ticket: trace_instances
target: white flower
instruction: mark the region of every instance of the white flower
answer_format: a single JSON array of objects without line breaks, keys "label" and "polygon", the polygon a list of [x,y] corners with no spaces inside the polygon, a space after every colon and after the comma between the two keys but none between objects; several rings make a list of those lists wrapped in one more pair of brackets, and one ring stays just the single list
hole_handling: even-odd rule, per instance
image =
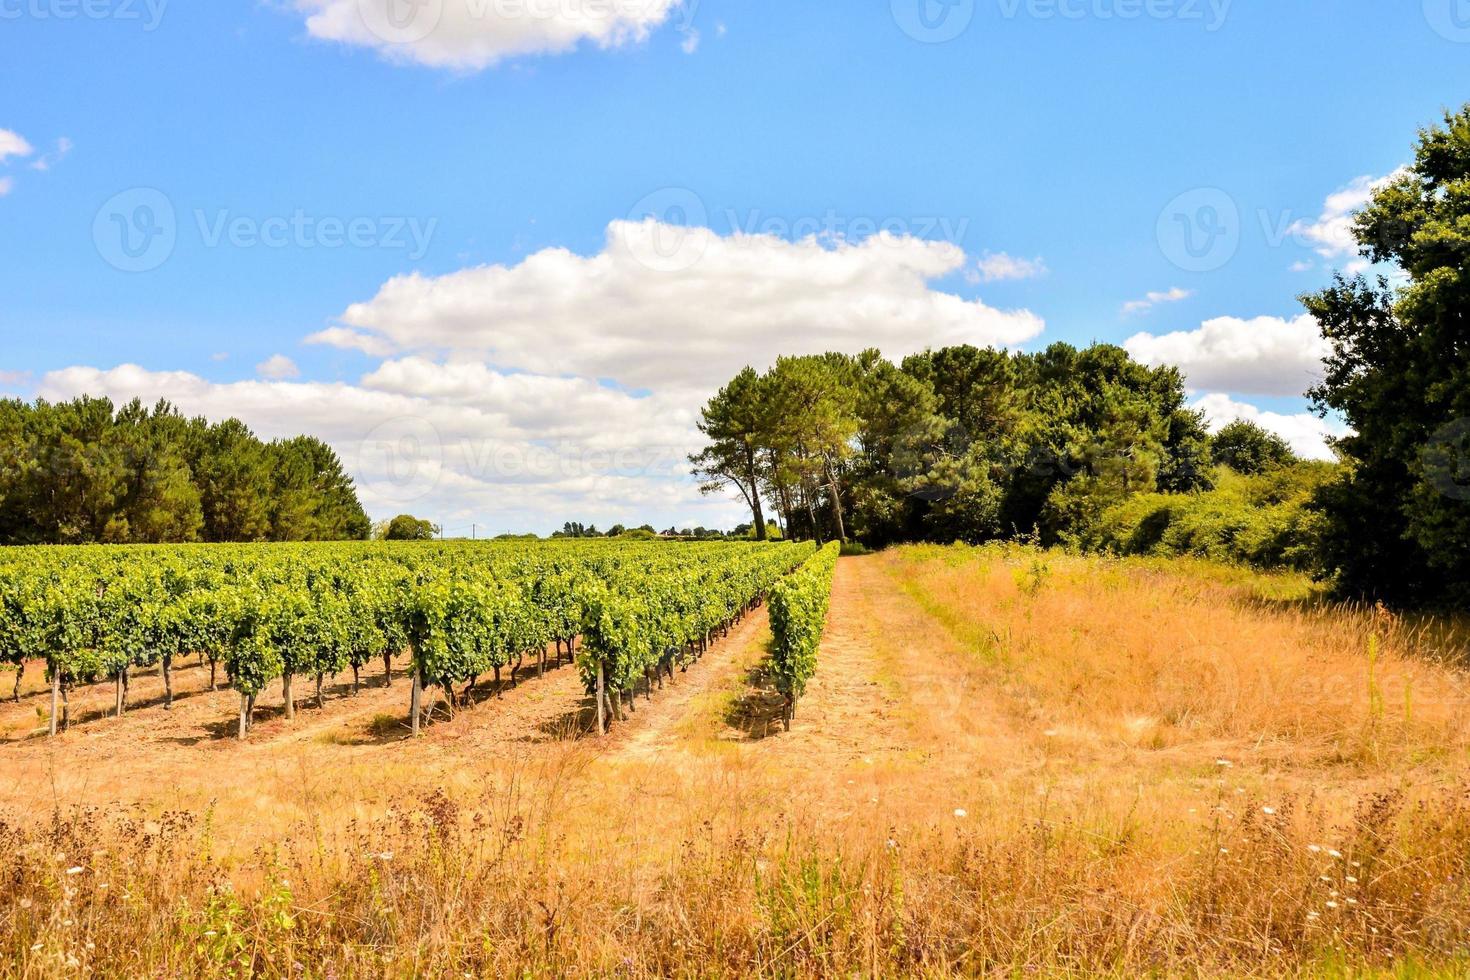
[{"label": "white flower", "polygon": [[1308,846],[1308,850],[1313,853],[1319,853],[1323,850],[1320,846],[1313,844]]},{"label": "white flower", "polygon": [[1336,859],[1340,859],[1344,856],[1340,852],[1334,849],[1328,852],[1330,856]]},{"label": "white flower", "polygon": [[1221,758],[1216,760],[1216,765],[1225,768],[1231,767],[1233,763],[1226,759]]},{"label": "white flower", "polygon": [[954,816],[957,818],[965,818],[967,815],[967,810],[960,808],[954,809]]},{"label": "white flower", "polygon": [[83,873],[84,868],[80,866],[74,866],[67,869],[66,873],[69,877]]},{"label": "white flower", "polygon": [[1338,908],[1338,902],[1330,900],[1326,903],[1326,907],[1333,909]]},{"label": "white flower", "polygon": [[1275,815],[1275,809],[1269,806],[1262,806],[1262,812],[1266,815]]}]

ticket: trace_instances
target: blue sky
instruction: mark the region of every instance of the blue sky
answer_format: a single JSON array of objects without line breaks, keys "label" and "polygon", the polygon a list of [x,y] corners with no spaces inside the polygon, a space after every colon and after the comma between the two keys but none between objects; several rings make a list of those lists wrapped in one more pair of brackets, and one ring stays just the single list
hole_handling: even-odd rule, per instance
[{"label": "blue sky", "polygon": [[[1184,363],[1194,395],[1217,422],[1239,414],[1264,420],[1309,452],[1333,426],[1301,416],[1315,348],[1295,297],[1355,262],[1341,229],[1372,183],[1408,162],[1414,133],[1470,94],[1470,2],[1307,3],[1188,0],[902,0],[784,4],[748,0],[460,0],[330,0],[192,3],[139,0],[0,0],[0,390],[23,396],[169,396],[190,411],[239,414],[266,435],[315,430],[343,451],[376,517],[415,507],[451,526],[545,530],[567,519],[732,524],[740,508],[698,496],[677,465],[702,395],[741,364],[807,348],[880,346],[893,355],[954,339],[1034,348],[1053,340],[1127,342],[1137,356]],[[403,33],[381,18],[394,4]]]}]

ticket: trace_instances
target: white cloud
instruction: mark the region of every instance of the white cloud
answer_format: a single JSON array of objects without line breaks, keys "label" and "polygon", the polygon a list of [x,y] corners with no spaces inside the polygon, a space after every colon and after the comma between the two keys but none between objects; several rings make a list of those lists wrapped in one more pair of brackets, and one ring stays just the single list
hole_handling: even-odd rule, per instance
[{"label": "white cloud", "polygon": [[8,195],[14,189],[14,182],[12,178],[8,177],[0,177],[0,198]]},{"label": "white cloud", "polygon": [[269,380],[216,383],[187,372],[155,372],[130,364],[107,370],[78,366],[45,374],[36,387],[36,396],[58,400],[86,393],[121,400],[167,398],[188,415],[202,414],[213,420],[238,416],[266,440],[308,432],[332,444],[356,478],[363,503],[375,518],[410,511],[450,525],[478,521],[484,530],[550,530],[567,520],[671,523],[674,514],[699,509],[707,526],[732,526],[747,517],[743,507],[728,500],[700,500],[683,456],[698,442],[694,411],[677,399],[662,396],[636,397],[586,379],[505,373],[476,362],[409,358],[386,362],[354,384]]},{"label": "white cloud", "polygon": [[0,163],[4,163],[10,156],[23,157],[29,156],[33,152],[33,148],[25,139],[15,132],[5,129],[0,129]]},{"label": "white cloud", "polygon": [[1129,301],[1123,305],[1122,310],[1123,314],[1131,314],[1145,312],[1157,305],[1182,301],[1192,296],[1192,291],[1177,287],[1173,287],[1166,291],[1152,291],[1147,293],[1144,299]]},{"label": "white cloud", "polygon": [[697,52],[701,38],[700,32],[696,29],[691,28],[683,31],[683,38],[680,45],[684,53],[692,55]]},{"label": "white cloud", "polygon": [[[1297,237],[1324,258],[1332,260],[1355,258],[1359,255],[1359,247],[1353,232],[1356,214],[1370,202],[1373,192],[1401,178],[1408,171],[1402,168],[1384,177],[1361,176],[1327,197],[1321,215],[1314,221],[1297,220],[1288,229],[1288,233]],[[1360,266],[1360,270],[1368,266],[1364,261]]]},{"label": "white cloud", "polygon": [[1225,394],[1212,393],[1204,396],[1194,403],[1193,408],[1204,412],[1210,432],[1216,432],[1231,421],[1242,420],[1253,422],[1282,437],[1299,457],[1332,461],[1335,457],[1327,442],[1329,437],[1342,437],[1351,431],[1342,423],[1323,419],[1311,413],[1286,414],[1264,411],[1254,405],[1235,401]]},{"label": "white cloud", "polygon": [[283,380],[296,378],[300,376],[300,370],[293,360],[284,355],[276,354],[256,366],[257,374],[262,378],[274,380]]},{"label": "white cloud", "polygon": [[1249,319],[1222,317],[1205,321],[1198,330],[1157,335],[1140,332],[1123,343],[1131,356],[1150,365],[1173,365],[1181,368],[1192,391],[1219,391],[1276,396],[1299,396],[1319,379],[1329,347],[1314,319],[1304,314],[1290,320],[1266,316]]},{"label": "white cloud", "polygon": [[1315,263],[1309,260],[1303,260],[1292,263],[1288,270],[1295,273],[1301,273],[1309,271],[1315,268]]},{"label": "white cloud", "polygon": [[1044,260],[1039,257],[1032,259],[1017,258],[1003,252],[999,253],[986,252],[976,263],[980,280],[987,282],[1030,279],[1045,275],[1048,270]]},{"label": "white cloud", "polygon": [[480,70],[512,57],[567,52],[585,41],[607,49],[641,41],[666,20],[682,0],[418,0],[410,6],[399,0],[295,0],[296,9],[306,15],[307,32],[317,38],[375,49],[393,61],[460,70]]},{"label": "white cloud", "polygon": [[45,172],[68,156],[74,145],[68,137],[62,137],[57,140],[54,148],[37,159],[31,164],[32,169]]},{"label": "white cloud", "polygon": [[781,354],[857,351],[875,345],[894,358],[932,346],[961,343],[1013,346],[1036,336],[1045,328],[1041,318],[1026,310],[1003,311],[932,288],[933,283],[962,270],[968,262],[958,245],[879,233],[859,243],[808,238],[793,243],[773,235],[719,235],[706,229],[667,226],[652,220],[611,223],[602,252],[585,257],[557,247],[539,251],[513,266],[480,266],[433,278],[414,273],[389,280],[371,300],[348,306],[336,325],[307,340],[381,356],[404,352],[457,352],[507,369],[614,379],[630,387],[706,393],[748,363],[763,368]]}]

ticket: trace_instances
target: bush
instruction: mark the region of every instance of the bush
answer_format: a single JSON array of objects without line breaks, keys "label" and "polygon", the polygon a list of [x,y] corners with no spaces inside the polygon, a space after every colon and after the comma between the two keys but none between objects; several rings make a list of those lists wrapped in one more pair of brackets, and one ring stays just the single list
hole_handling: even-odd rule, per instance
[{"label": "bush", "polygon": [[1193,556],[1263,567],[1287,567],[1304,571],[1314,570],[1320,534],[1320,516],[1308,507],[1316,488],[1331,479],[1336,467],[1323,463],[1300,463],[1249,477],[1224,468],[1218,472],[1214,491],[1189,494],[1139,494],[1105,508],[1076,536],[1079,546],[1122,555]]}]

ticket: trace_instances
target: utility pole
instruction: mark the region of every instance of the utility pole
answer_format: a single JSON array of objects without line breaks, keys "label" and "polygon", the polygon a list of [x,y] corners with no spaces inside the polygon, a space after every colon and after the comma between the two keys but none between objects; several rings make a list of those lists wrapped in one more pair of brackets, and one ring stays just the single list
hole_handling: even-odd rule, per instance
[{"label": "utility pole", "polygon": [[477,539],[477,524],[472,523],[472,541]]}]

